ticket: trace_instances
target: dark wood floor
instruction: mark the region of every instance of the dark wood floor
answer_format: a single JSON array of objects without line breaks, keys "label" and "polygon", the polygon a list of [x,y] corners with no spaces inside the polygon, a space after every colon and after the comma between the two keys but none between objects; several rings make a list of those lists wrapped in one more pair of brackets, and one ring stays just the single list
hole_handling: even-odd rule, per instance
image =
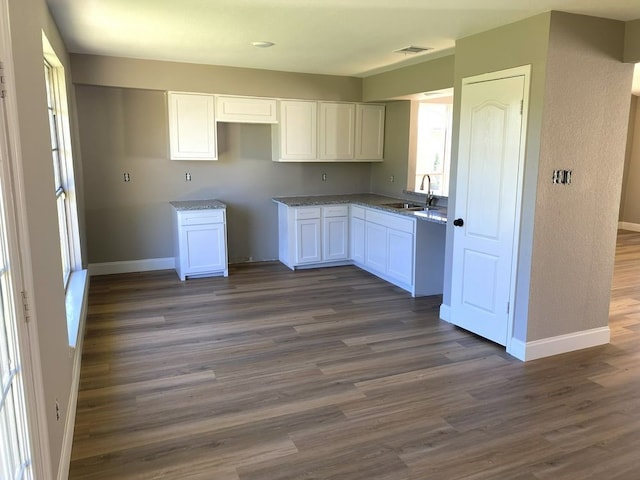
[{"label": "dark wood floor", "polygon": [[526,363],[510,358],[503,349],[438,320],[439,297],[412,299],[404,292],[353,267],[290,272],[279,264],[234,267],[227,278],[198,279],[180,283],[173,271],[92,278],[70,478],[81,479],[360,480],[489,479],[640,479],[640,234],[620,232],[611,308],[612,344]]}]

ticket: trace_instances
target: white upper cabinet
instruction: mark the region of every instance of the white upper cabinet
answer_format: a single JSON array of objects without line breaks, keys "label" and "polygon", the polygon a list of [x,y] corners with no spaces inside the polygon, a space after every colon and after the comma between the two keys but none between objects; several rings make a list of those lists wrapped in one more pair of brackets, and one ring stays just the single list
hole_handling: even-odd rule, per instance
[{"label": "white upper cabinet", "polygon": [[281,100],[279,111],[279,124],[274,127],[272,138],[273,142],[273,161],[313,161],[317,162],[354,161],[383,161],[385,106],[376,104],[362,104],[343,102],[323,102],[292,100]]},{"label": "white upper cabinet", "polygon": [[371,161],[378,160],[383,160],[384,148],[384,136],[385,106],[373,104],[357,104],[356,109],[356,143],[355,158],[358,160],[367,160]]},{"label": "white upper cabinet", "polygon": [[283,100],[280,102],[279,117],[279,124],[274,131],[273,140],[274,159],[284,161],[313,161],[317,159],[317,102],[311,101]]},{"label": "white upper cabinet", "polygon": [[326,160],[353,160],[355,149],[355,119],[356,105],[352,103],[341,103],[319,102],[319,159]]},{"label": "white upper cabinet", "polygon": [[258,123],[273,124],[277,123],[277,99],[269,98],[243,97],[237,96],[216,96],[216,121],[221,122],[252,123]]},{"label": "white upper cabinet", "polygon": [[168,92],[168,106],[170,149],[170,159],[175,160],[217,160],[217,151],[214,95],[205,94]]}]

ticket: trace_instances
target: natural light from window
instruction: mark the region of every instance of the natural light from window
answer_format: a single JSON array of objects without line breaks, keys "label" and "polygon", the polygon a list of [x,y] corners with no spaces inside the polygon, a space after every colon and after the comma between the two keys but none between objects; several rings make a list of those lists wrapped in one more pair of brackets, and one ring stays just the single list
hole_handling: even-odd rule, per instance
[{"label": "natural light from window", "polygon": [[71,131],[64,68],[43,32],[44,73],[47,96],[47,107],[49,119],[52,162],[53,162],[54,184],[58,221],[62,272],[62,283],[66,293],[67,330],[70,347],[76,344],[84,293],[86,288],[86,271],[82,269],[76,197],[71,141]]},{"label": "natural light from window", "polygon": [[431,181],[431,193],[441,196],[448,196],[448,175],[450,160],[451,132],[451,120],[452,104],[420,103],[418,107],[418,129],[416,155],[416,171],[414,187],[414,191],[427,193],[428,184],[425,180],[425,175],[428,175]]}]

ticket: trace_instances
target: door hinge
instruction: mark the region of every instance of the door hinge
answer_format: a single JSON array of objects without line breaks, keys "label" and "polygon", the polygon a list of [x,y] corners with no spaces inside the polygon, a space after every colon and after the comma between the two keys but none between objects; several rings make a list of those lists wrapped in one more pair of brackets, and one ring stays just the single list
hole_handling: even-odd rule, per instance
[{"label": "door hinge", "polygon": [[21,294],[23,306],[23,311],[26,324],[30,322],[30,315],[28,297],[26,292],[21,290]]},{"label": "door hinge", "polygon": [[4,99],[6,96],[6,78],[4,72],[4,65],[2,61],[0,61],[0,98]]},{"label": "door hinge", "polygon": [[524,104],[524,100],[522,99],[520,103],[520,114],[523,115]]},{"label": "door hinge", "polygon": [[507,316],[510,312],[510,302],[507,302],[506,309]]}]

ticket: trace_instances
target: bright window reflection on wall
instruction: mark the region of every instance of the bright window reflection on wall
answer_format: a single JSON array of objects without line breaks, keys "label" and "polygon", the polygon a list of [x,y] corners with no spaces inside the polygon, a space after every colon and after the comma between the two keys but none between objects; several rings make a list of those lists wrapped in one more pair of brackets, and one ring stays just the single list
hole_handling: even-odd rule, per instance
[{"label": "bright window reflection on wall", "polygon": [[408,185],[409,190],[427,193],[429,183],[426,176],[431,180],[431,192],[435,195],[448,197],[451,142],[452,114],[452,96],[446,95],[429,100],[417,102],[416,132],[415,175],[413,179],[413,184]]}]

